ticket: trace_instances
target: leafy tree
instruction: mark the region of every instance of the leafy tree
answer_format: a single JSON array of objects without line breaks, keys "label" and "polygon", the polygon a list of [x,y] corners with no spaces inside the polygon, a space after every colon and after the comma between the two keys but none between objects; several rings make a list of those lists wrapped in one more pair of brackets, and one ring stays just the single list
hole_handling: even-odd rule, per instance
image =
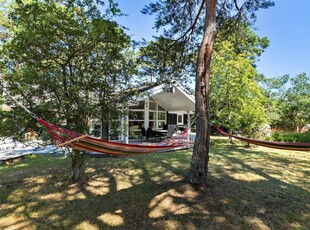
[{"label": "leafy tree", "polygon": [[191,77],[193,73],[194,66],[193,62],[194,58],[193,56],[193,52],[184,54],[184,42],[175,42],[174,40],[161,36],[155,39],[157,40],[148,42],[146,46],[140,47],[138,55],[139,72],[140,76],[146,76],[145,82],[155,82],[158,84],[169,82],[172,80],[177,80],[186,84],[187,83],[192,81]]},{"label": "leafy tree", "polygon": [[277,77],[269,78],[262,78],[261,82],[263,83],[264,93],[269,99],[270,103],[268,109],[269,113],[268,118],[272,126],[279,129],[291,131],[300,130],[304,125],[308,124],[310,119],[309,115],[310,101],[309,77],[305,73],[301,73],[295,77],[290,77],[289,75],[285,75]]},{"label": "leafy tree", "polygon": [[300,131],[302,127],[309,123],[310,119],[310,77],[305,74],[306,73],[302,73],[290,79],[290,86],[287,90],[283,92],[279,98],[277,105],[279,109],[280,113],[280,118],[276,124],[279,127],[290,130],[295,130]]},{"label": "leafy tree", "polygon": [[211,78],[210,82],[211,86],[211,90],[210,94],[212,121],[228,129],[232,132],[238,130],[246,131],[246,134],[250,135],[254,128],[258,128],[262,123],[266,122],[265,102],[267,99],[258,83],[257,74],[255,67],[255,62],[257,58],[268,45],[269,41],[265,38],[260,38],[246,25],[241,26],[231,33],[228,34],[224,31],[220,31],[215,45],[211,68],[212,74],[217,78]]},{"label": "leafy tree", "polygon": [[[208,171],[210,130],[209,85],[211,71],[210,67],[214,44],[218,29],[220,32],[222,24],[231,29],[237,28],[241,21],[241,25],[250,24],[255,20],[255,11],[273,6],[273,2],[269,0],[246,0],[241,3],[235,0],[210,0],[192,1],[186,0],[174,1],[162,0],[149,4],[142,12],[156,15],[155,27],[158,29],[163,27],[165,37],[171,38],[176,38],[182,41],[186,41],[185,49],[192,49],[192,45],[200,41],[197,58],[196,81],[195,92],[196,108],[196,122],[197,126],[196,133],[196,138],[188,178],[191,183],[196,184],[205,185]],[[224,22],[231,22],[230,27]]]},{"label": "leafy tree", "polygon": [[[130,60],[125,55],[130,45],[130,40],[117,23],[110,19],[117,15],[121,15],[115,3],[108,1],[108,5],[104,6],[106,10],[102,13],[97,9],[97,4],[105,5],[102,1],[96,2],[79,0],[67,1],[17,1],[15,7],[9,12],[7,20],[1,22],[1,32],[9,32],[9,38],[1,35],[1,71],[8,91],[33,112],[49,121],[83,133],[89,131],[88,122],[91,114],[100,121],[108,123],[113,113],[117,111],[116,106],[124,97],[113,92],[127,87],[131,70]],[[76,150],[72,152],[73,179],[77,180],[83,170],[85,153],[81,154]],[[14,111],[20,122],[25,127],[35,127],[35,123],[17,107]],[[110,116],[105,112],[108,107]]]},{"label": "leafy tree", "polygon": [[287,83],[289,80],[289,75],[279,76],[281,77],[267,78],[261,74],[259,77],[259,82],[261,83],[262,89],[264,94],[267,99],[265,105],[265,106],[267,113],[266,112],[268,123],[272,126],[277,126],[281,120],[280,113],[281,115],[281,111],[279,107],[280,106],[277,106],[279,99],[282,94],[286,89],[285,87]]}]

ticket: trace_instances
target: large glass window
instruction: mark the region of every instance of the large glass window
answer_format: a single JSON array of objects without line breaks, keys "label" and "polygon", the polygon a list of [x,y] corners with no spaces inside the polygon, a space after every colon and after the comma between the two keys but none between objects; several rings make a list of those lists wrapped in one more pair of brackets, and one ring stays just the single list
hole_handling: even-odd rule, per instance
[{"label": "large glass window", "polygon": [[158,111],[165,111],[165,109],[159,105],[158,106]]},{"label": "large glass window", "polygon": [[183,124],[183,115],[180,115],[180,113],[177,117],[177,123],[179,124]]},{"label": "large glass window", "polygon": [[149,112],[149,120],[156,120],[156,112]]},{"label": "large glass window", "polygon": [[139,105],[130,106],[129,109],[129,126],[130,138],[137,138],[141,137],[141,128],[145,123],[145,112],[148,111],[148,123],[145,128],[159,129],[163,129],[166,123],[166,112],[164,108],[157,104],[153,98],[150,98],[148,102],[139,102]]},{"label": "large glass window", "polygon": [[157,110],[156,105],[156,103],[155,102],[151,102],[150,100],[149,105],[149,109],[152,110]]},{"label": "large glass window", "polygon": [[157,123],[156,119],[157,120],[156,116],[157,112],[151,111],[149,113],[149,128],[156,129],[157,127]]},{"label": "large glass window", "polygon": [[141,128],[143,127],[144,123],[144,121],[129,121],[129,138],[133,139],[137,139],[140,138],[142,133],[141,132]]},{"label": "large glass window", "polygon": [[163,129],[166,122],[164,121],[158,121],[158,129]]},{"label": "large glass window", "polygon": [[144,110],[144,108],[145,102],[143,101],[141,101],[137,104],[139,105],[134,105],[129,107],[129,109],[140,109]]},{"label": "large glass window", "polygon": [[142,125],[143,127],[144,121],[129,121],[129,127],[132,129],[141,129]]},{"label": "large glass window", "polygon": [[129,114],[129,120],[144,120],[144,111],[130,111]]},{"label": "large glass window", "polygon": [[158,112],[158,120],[166,120],[166,113],[164,112]]},{"label": "large glass window", "polygon": [[166,124],[166,112],[158,112],[158,129],[163,129],[165,124]]},{"label": "large glass window", "polygon": [[149,121],[149,127],[147,128],[155,129],[156,127],[156,121]]},{"label": "large glass window", "polygon": [[[133,139],[137,139],[141,137],[141,128],[144,124],[145,113],[144,110],[144,102],[140,103],[139,102],[139,107],[134,107],[135,108],[142,108],[143,106],[143,109],[139,109],[132,110],[129,111],[129,138]],[[130,107],[130,109],[134,108],[132,107]]]}]

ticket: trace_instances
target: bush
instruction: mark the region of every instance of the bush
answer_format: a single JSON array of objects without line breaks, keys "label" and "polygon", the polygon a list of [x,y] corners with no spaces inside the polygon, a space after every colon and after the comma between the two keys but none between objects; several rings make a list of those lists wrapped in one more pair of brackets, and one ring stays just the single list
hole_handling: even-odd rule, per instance
[{"label": "bush", "polygon": [[280,132],[276,132],[272,134],[272,140],[276,141],[285,142],[310,142],[310,131],[306,131],[308,132],[300,133],[290,133]]}]

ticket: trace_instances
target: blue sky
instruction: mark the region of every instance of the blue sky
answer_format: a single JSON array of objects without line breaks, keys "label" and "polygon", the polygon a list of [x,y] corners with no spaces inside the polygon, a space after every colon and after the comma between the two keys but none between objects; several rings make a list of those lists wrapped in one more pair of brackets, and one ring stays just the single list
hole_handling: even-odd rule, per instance
[{"label": "blue sky", "polygon": [[[309,77],[310,73],[310,0],[275,0],[275,6],[265,10],[258,11],[258,19],[256,23],[256,33],[260,36],[264,36],[268,37],[270,41],[270,45],[261,56],[260,60],[257,64],[257,70],[267,77],[281,76],[288,73],[292,76],[305,72]],[[126,32],[137,40],[143,38],[150,41],[156,32],[152,27],[154,26],[154,17],[148,15],[144,15],[140,12],[144,5],[150,2],[150,0],[119,0],[119,5],[122,11],[129,15],[118,20],[120,24],[125,26],[130,30]]]}]

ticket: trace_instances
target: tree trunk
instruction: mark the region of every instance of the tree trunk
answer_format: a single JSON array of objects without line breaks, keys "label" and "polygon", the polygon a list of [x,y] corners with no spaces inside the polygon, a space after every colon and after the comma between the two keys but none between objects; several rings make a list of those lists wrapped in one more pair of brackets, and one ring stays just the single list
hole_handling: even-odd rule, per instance
[{"label": "tree trunk", "polygon": [[197,128],[196,129],[196,138],[189,170],[188,177],[189,182],[193,184],[204,186],[206,185],[208,169],[210,136],[210,124],[209,95],[209,89],[210,67],[213,46],[216,36],[216,10],[217,0],[205,0],[206,12],[206,21],[203,39],[199,52],[197,60],[196,85],[195,96],[196,103],[195,107],[197,120],[196,121]]},{"label": "tree trunk", "polygon": [[109,125],[102,121],[101,124],[101,139],[108,140],[109,138]]},{"label": "tree trunk", "polygon": [[87,155],[86,152],[82,152],[78,150],[73,150],[71,155],[72,161],[72,181],[75,182],[79,180],[84,173],[86,160]]}]

